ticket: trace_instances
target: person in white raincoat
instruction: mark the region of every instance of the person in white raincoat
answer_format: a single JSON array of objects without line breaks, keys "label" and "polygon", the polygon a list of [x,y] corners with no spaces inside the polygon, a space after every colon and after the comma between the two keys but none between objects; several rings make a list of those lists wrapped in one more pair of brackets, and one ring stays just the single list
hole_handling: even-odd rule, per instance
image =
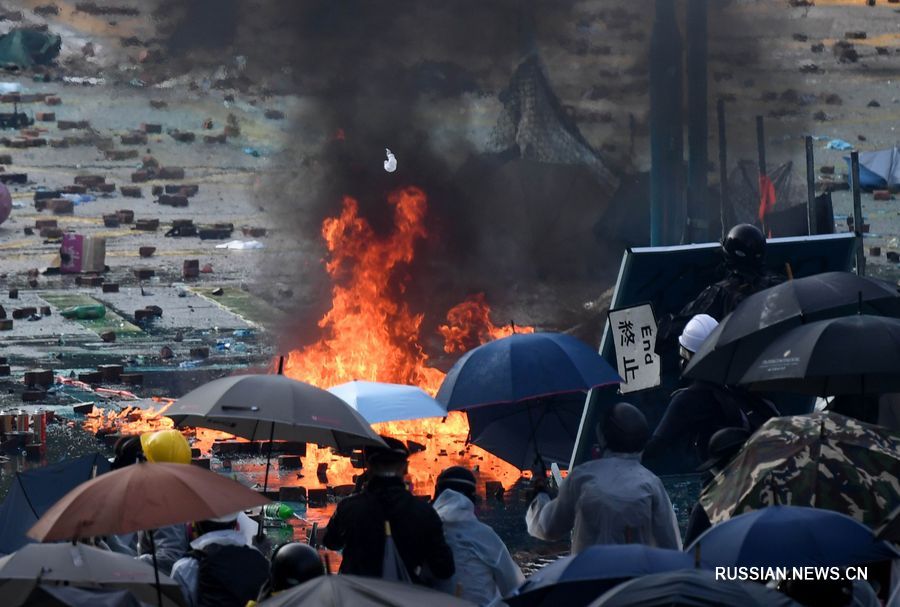
[{"label": "person in white raincoat", "polygon": [[560,488],[558,496],[553,499],[546,493],[546,482],[539,478],[535,485],[537,493],[526,514],[528,534],[539,539],[557,540],[572,532],[572,553],[577,554],[593,545],[639,543],[662,548],[682,550],[681,537],[671,502],[660,479],[640,464],[641,452],[647,443],[649,431],[645,417],[637,408],[627,403],[617,403],[597,427],[598,439],[607,446],[601,458],[583,463],[573,469]]},{"label": "person in white raincoat", "polygon": [[454,466],[443,471],[437,480],[433,506],[442,521],[445,538],[453,553],[456,571],[452,578],[440,582],[439,589],[479,605],[492,607],[501,604],[501,598],[508,595],[525,581],[523,574],[511,557],[505,544],[489,526],[479,521],[474,512],[474,501],[476,482],[472,472],[462,466]]}]

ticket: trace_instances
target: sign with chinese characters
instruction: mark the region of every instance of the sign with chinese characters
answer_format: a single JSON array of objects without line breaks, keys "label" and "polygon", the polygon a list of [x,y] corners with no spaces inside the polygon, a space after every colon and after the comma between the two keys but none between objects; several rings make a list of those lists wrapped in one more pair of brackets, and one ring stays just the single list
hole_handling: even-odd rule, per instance
[{"label": "sign with chinese characters", "polygon": [[645,304],[611,311],[608,316],[613,338],[619,375],[625,380],[620,386],[620,393],[624,394],[655,387],[660,384],[660,359],[656,352],[657,325],[651,304]]}]

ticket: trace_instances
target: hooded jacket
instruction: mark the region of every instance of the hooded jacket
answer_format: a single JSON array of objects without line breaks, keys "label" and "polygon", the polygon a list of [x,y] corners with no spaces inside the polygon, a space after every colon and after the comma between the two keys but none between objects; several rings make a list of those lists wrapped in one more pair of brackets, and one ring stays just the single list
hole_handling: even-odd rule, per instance
[{"label": "hooded jacket", "polygon": [[422,582],[422,568],[426,567],[435,579],[449,579],[454,573],[453,555],[444,538],[441,520],[430,504],[422,501],[408,491],[401,477],[372,477],[361,493],[347,497],[338,503],[336,511],[329,522],[322,543],[329,549],[343,551],[340,573],[381,578],[383,571],[385,540],[385,520],[390,522],[393,540],[412,580]]},{"label": "hooded jacket", "polygon": [[495,606],[501,603],[501,598],[507,596],[524,582],[524,576],[510,555],[508,549],[493,529],[476,518],[473,502],[463,494],[446,488],[433,503],[434,507],[443,524],[445,538],[453,553],[456,572],[452,578],[441,583],[440,589],[455,595],[459,587],[461,598],[483,606]]},{"label": "hooded jacket", "polygon": [[577,554],[595,544],[639,543],[651,546],[678,550],[682,549],[680,534],[672,505],[661,480],[640,463],[640,453],[625,454],[608,452],[603,458],[584,463],[574,468],[560,488],[558,497],[552,499],[545,493],[539,493],[531,503],[526,514],[526,521],[529,534],[540,539],[557,541],[572,531],[572,553]]}]

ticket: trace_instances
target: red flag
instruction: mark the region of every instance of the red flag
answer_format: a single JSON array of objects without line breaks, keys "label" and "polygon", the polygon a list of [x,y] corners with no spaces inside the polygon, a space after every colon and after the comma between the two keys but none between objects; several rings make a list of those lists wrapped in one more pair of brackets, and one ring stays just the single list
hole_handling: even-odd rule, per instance
[{"label": "red flag", "polygon": [[760,221],[764,224],[766,215],[773,210],[776,203],[776,197],[774,185],[767,175],[759,174],[759,183],[760,199],[758,215]]}]

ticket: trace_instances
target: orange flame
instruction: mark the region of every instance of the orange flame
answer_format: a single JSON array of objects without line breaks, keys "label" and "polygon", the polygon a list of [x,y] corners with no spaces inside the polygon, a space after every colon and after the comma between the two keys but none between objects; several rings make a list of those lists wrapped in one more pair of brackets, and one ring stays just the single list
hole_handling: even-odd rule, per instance
[{"label": "orange flame", "polygon": [[345,196],[341,215],[324,220],[322,231],[330,257],[325,268],[334,281],[332,292],[332,307],[318,323],[324,334],[319,341],[303,349],[291,352],[285,362],[284,375],[325,388],[356,379],[417,385],[434,395],[444,374],[426,365],[428,358],[418,341],[423,314],[411,314],[406,303],[391,297],[388,293],[393,287],[401,296],[405,286],[393,279],[400,266],[413,261],[415,241],[426,237],[423,221],[427,207],[425,194],[420,189],[409,187],[392,193],[387,200],[394,209],[394,232],[384,239],[377,238],[370,226],[358,213],[358,202]]},{"label": "orange flame", "polygon": [[445,340],[444,350],[448,353],[463,353],[486,342],[508,336],[514,333],[534,333],[534,327],[517,327],[513,324],[498,327],[493,324],[490,318],[490,309],[486,302],[484,293],[477,293],[452,308],[447,314],[448,324],[440,326],[438,330]]}]

